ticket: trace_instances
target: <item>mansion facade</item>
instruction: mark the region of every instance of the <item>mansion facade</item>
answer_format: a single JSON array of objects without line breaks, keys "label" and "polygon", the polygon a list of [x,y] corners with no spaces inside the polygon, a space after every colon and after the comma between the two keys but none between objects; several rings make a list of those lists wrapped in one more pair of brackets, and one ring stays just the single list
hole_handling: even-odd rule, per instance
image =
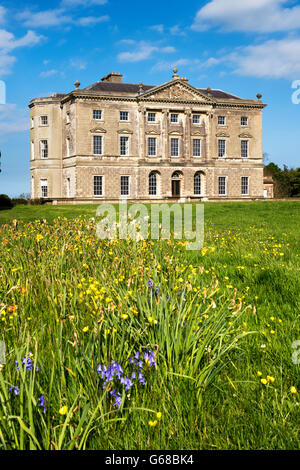
[{"label": "mansion facade", "polygon": [[80,88],[80,82],[75,82],[75,89],[69,93],[34,99],[29,103],[31,124],[30,138],[31,152],[31,199],[43,198],[54,203],[81,203],[118,202],[122,197],[135,202],[167,201],[222,200],[260,199],[264,197],[262,137],[262,111],[265,106],[259,93],[256,100],[243,99],[220,90],[194,88],[187,79],[178,76],[176,67],[171,80],[159,86],[123,83],[121,73],[111,73],[86,88]]}]

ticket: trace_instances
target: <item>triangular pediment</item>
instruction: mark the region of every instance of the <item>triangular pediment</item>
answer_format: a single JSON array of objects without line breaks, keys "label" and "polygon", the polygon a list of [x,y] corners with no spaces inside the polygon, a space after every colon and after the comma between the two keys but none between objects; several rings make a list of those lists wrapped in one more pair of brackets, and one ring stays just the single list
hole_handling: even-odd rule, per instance
[{"label": "triangular pediment", "polygon": [[183,80],[173,80],[167,83],[150,90],[139,96],[140,100],[171,101],[184,101],[196,101],[205,104],[212,104],[214,100],[210,97],[206,95],[202,92],[193,87]]}]

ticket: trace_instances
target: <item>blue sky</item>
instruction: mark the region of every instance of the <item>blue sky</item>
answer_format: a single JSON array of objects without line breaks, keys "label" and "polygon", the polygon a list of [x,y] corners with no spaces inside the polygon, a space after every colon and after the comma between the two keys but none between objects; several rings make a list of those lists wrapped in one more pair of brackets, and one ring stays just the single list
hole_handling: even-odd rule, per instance
[{"label": "blue sky", "polygon": [[281,166],[285,164],[291,167],[300,166],[299,140],[300,128],[300,2],[292,0],[177,0],[168,1],[156,0],[145,3],[134,0],[61,0],[48,3],[40,1],[30,2],[13,0],[0,2],[0,79],[6,83],[6,104],[0,104],[0,143],[2,170],[0,174],[0,192],[13,196],[29,192],[29,114],[28,103],[33,97],[46,96],[54,92],[68,92],[74,89],[74,82],[79,79],[82,88],[98,80],[111,71],[122,73],[124,82],[151,84],[160,84],[170,80],[173,66],[178,66],[180,76],[187,76],[190,84],[197,87],[222,89],[242,97],[252,99],[260,92],[268,106],[264,111],[264,151],[269,155],[268,159]]}]

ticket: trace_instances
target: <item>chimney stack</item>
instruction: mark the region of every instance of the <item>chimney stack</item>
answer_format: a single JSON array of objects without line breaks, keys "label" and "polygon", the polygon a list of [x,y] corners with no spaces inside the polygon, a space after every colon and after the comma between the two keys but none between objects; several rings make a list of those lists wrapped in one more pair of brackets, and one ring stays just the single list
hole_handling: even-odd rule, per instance
[{"label": "chimney stack", "polygon": [[117,72],[113,72],[105,76],[101,79],[102,82],[106,82],[121,83],[123,75],[121,73]]}]

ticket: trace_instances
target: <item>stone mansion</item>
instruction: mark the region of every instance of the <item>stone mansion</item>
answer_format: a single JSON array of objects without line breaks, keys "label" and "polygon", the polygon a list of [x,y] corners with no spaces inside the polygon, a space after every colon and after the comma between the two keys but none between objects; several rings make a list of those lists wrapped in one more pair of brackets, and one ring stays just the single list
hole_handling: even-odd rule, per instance
[{"label": "stone mansion", "polygon": [[122,198],[141,202],[160,201],[229,200],[259,199],[264,198],[262,140],[262,111],[265,106],[259,93],[255,100],[244,99],[220,90],[196,88],[189,84],[187,79],[179,76],[175,67],[171,81],[155,86],[151,85],[123,83],[121,73],[111,73],[86,88],[81,88],[78,81],[74,84],[76,88],[67,94],[56,93],[48,97],[34,99],[29,103],[31,124],[30,138],[31,152],[31,198],[44,198],[55,203],[82,203],[117,202]]}]

